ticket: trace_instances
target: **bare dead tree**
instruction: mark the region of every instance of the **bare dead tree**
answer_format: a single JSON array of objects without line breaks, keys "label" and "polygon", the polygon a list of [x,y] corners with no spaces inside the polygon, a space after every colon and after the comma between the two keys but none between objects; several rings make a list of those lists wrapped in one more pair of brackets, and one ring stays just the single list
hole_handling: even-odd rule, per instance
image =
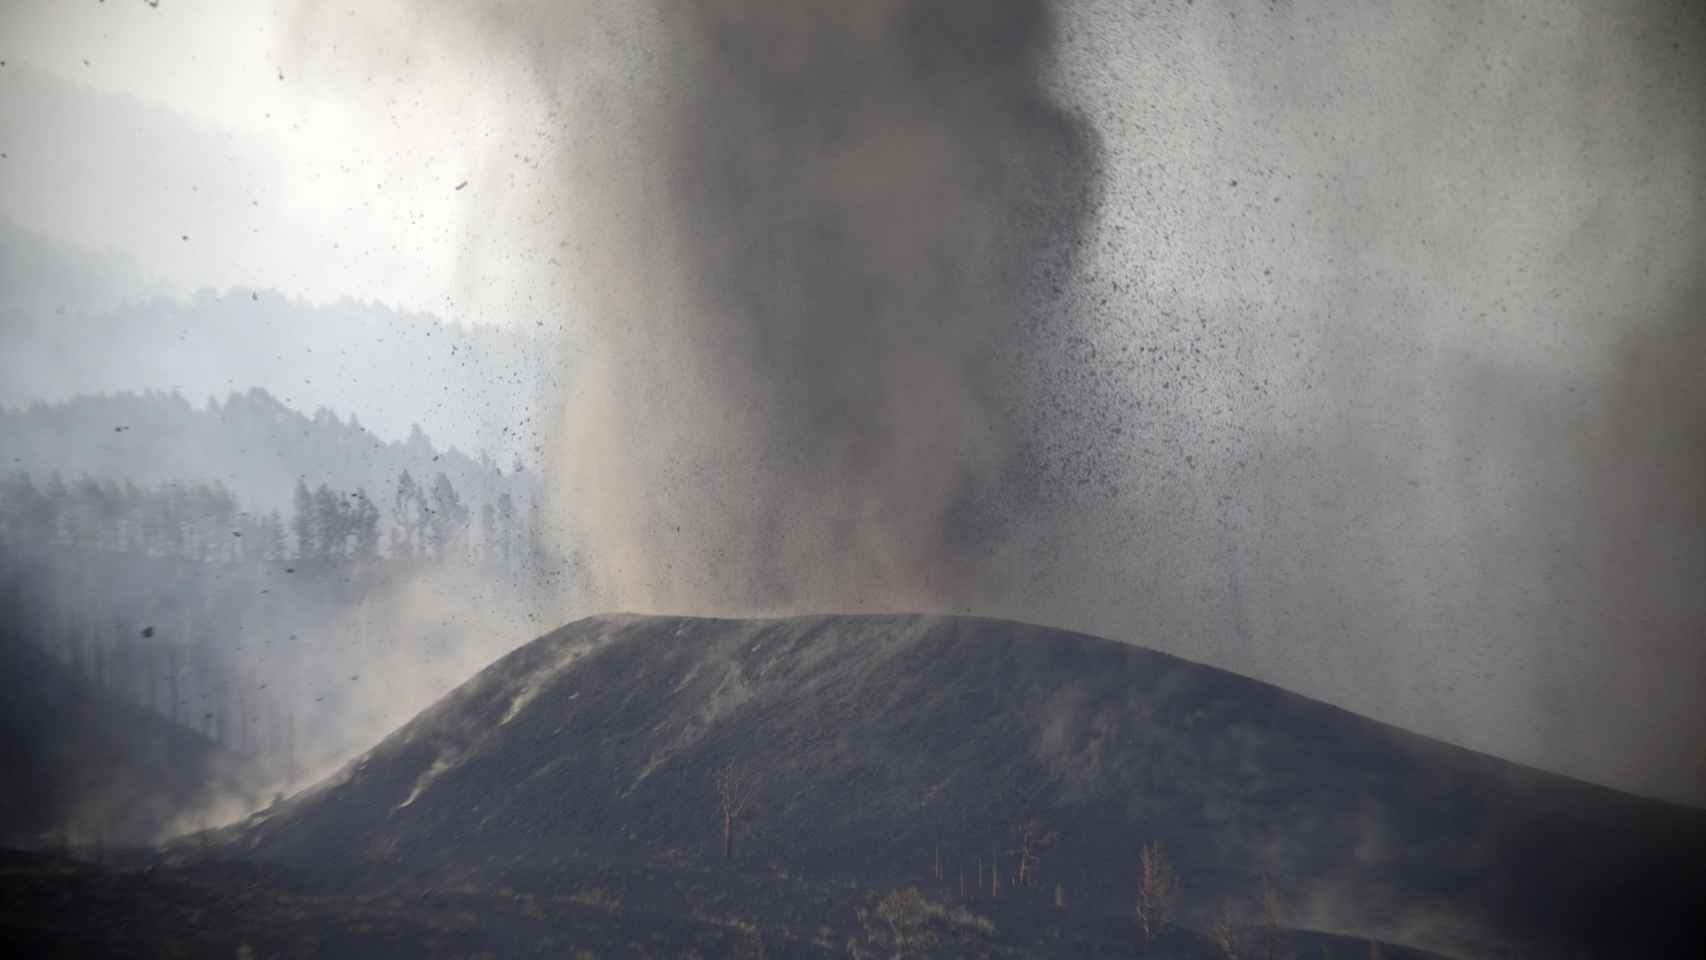
[{"label": "bare dead tree", "polygon": [[1223,901],[1209,929],[1209,935],[1216,948],[1220,960],[1244,960],[1245,952],[1243,940],[1229,904]]},{"label": "bare dead tree", "polygon": [[1156,842],[1144,845],[1140,855],[1140,874],[1136,905],[1137,920],[1145,942],[1149,942],[1165,928],[1168,914],[1177,889],[1177,874],[1166,856],[1162,844]]},{"label": "bare dead tree", "polygon": [[1261,927],[1264,960],[1278,960],[1281,952],[1281,908],[1279,899],[1268,877],[1264,874],[1261,907]]},{"label": "bare dead tree", "polygon": [[1018,857],[1016,882],[1019,887],[1031,887],[1036,885],[1041,852],[1056,841],[1057,834],[1038,818],[1028,818],[1019,825],[1020,846],[1011,852]]},{"label": "bare dead tree", "polygon": [[715,790],[722,823],[722,853],[725,861],[732,861],[734,853],[736,825],[748,812],[758,792],[760,781],[756,771],[734,760],[729,760],[719,770],[715,779]]}]

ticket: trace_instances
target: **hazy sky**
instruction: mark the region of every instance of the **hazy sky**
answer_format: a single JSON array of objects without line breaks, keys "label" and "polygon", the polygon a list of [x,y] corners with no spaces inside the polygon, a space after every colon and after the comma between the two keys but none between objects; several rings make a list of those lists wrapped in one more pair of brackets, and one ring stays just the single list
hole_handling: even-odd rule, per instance
[{"label": "hazy sky", "polygon": [[[1,11],[0,131],[8,156],[0,187],[0,214],[29,229],[91,248],[119,250],[163,290],[180,293],[239,285],[277,289],[321,303],[351,296],[461,320],[503,323],[537,319],[550,281],[508,221],[540,216],[528,128],[527,88],[501,62],[448,61],[411,30],[402,3],[351,3],[353,13],[317,29],[311,43],[296,33],[300,4],[247,0],[83,3],[20,0]],[[395,43],[407,51],[381,69],[374,58]],[[494,161],[510,145],[531,160]]]},{"label": "hazy sky", "polygon": [[559,507],[611,606],[692,612],[912,608],[971,610],[1090,630],[1227,666],[1420,731],[1635,789],[1706,799],[1706,502],[1706,391],[1693,366],[1705,347],[1700,264],[1706,261],[1706,8],[1686,3],[1083,2],[1005,5],[536,2],[33,2],[0,12],[0,215],[64,241],[119,252],[166,289],[259,285],[322,301],[350,295],[472,321],[562,324],[568,335],[556,452]]}]

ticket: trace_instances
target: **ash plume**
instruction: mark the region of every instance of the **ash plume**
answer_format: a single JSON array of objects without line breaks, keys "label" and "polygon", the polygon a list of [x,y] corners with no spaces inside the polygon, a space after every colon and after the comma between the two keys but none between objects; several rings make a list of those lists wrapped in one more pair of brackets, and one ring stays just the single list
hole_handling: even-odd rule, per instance
[{"label": "ash plume", "polygon": [[604,550],[603,586],[626,605],[751,610],[954,607],[990,597],[1020,525],[1040,507],[1037,474],[1049,467],[1024,437],[1025,354],[1056,349],[1053,304],[1095,208],[1098,146],[1094,132],[1046,87],[1054,24],[1046,4],[888,0],[878,3],[712,3],[662,7],[656,28],[669,68],[643,134],[651,152],[631,196],[625,263],[589,279],[603,288],[589,354],[567,396],[558,455],[575,533]]},{"label": "ash plume", "polygon": [[[1231,668],[1420,732],[1631,789],[1701,798],[1701,522],[1698,275],[1705,221],[1706,121],[1698,96],[1706,25],[1693,4],[1414,6],[1317,16],[1303,3],[776,2],[467,4],[437,0],[390,53],[451,50],[517,90],[508,145],[479,164],[474,182],[545,166],[533,207],[495,207],[467,250],[477,260],[510,243],[552,263],[565,343],[548,461],[556,532],[581,563],[572,609],[741,614],[889,610],[977,611],[1131,640]],[[301,33],[323,48],[341,13],[311,5]]]}]

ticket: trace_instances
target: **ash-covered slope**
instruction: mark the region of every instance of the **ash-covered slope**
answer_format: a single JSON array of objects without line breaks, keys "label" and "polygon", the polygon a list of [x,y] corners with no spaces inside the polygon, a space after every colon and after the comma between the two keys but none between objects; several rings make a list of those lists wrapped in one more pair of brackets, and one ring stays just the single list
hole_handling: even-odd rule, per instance
[{"label": "ash-covered slope", "polygon": [[715,860],[721,845],[714,779],[729,761],[759,773],[762,787],[737,844],[743,864],[876,885],[973,883],[997,859],[1011,882],[1019,822],[1035,816],[1059,834],[1041,856],[1037,886],[1110,913],[1129,914],[1141,845],[1161,839],[1179,868],[1183,922],[1201,927],[1224,902],[1249,918],[1265,881],[1277,893],[1284,925],[1343,931],[1465,955],[1660,955],[1698,943],[1706,910],[1706,817],[1699,811],[1621,794],[1432,741],[1240,676],[1121,643],[1015,623],[937,616],[850,616],[751,621],[616,616],[585,619],[540,638],[494,664],[328,781],[251,822],[236,840],[258,856],[326,864],[392,860],[419,867],[504,870],[590,857]]}]

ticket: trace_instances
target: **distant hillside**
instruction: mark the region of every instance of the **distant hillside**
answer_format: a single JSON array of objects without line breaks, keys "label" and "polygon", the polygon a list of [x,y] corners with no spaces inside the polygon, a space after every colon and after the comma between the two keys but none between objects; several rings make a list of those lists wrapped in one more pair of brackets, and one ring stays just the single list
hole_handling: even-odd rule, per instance
[{"label": "distant hillside", "polygon": [[949,889],[995,860],[1012,870],[1018,823],[1035,817],[1059,833],[1034,874],[1042,891],[1059,884],[1081,908],[1129,918],[1140,846],[1163,840],[1182,876],[1184,920],[1202,930],[1222,904],[1248,918],[1271,883],[1287,925],[1352,933],[1464,956],[1558,956],[1565,944],[1590,956],[1669,956],[1706,935],[1706,815],[1525,768],[1423,738],[1233,674],[1112,641],[1004,622],[948,617],[835,617],[739,621],[620,616],[580,620],[497,661],[332,779],[252,823],[237,839],[256,855],[302,863],[398,862],[441,869],[526,869],[572,857],[716,859],[720,840],[714,782],[729,763],[758,774],[757,813],[737,831],[741,860],[798,875]]},{"label": "distant hillside", "polygon": [[23,229],[11,220],[0,216],[0,318],[7,322],[7,330],[15,330],[30,317],[49,319],[63,323],[66,318],[113,309],[121,303],[154,293],[130,258],[111,251],[96,252],[84,250]]},{"label": "distant hillside", "polygon": [[77,300],[59,304],[63,289],[104,289],[96,255],[56,247],[0,226],[0,275],[27,275],[29,279],[0,303],[0,406],[17,409],[38,401],[58,404],[89,394],[180,394],[196,405],[258,386],[290,410],[309,415],[322,408],[357,414],[380,439],[401,442],[418,423],[444,448],[486,452],[506,466],[518,460],[535,463],[543,435],[538,413],[554,402],[553,377],[559,358],[555,340],[546,330],[449,323],[432,314],[398,311],[381,304],[350,301],[314,305],[267,289],[205,290],[186,302],[160,297],[108,307]]},{"label": "distant hillside", "polygon": [[294,487],[300,478],[312,488],[322,483],[348,493],[362,487],[383,510],[391,503],[401,471],[408,470],[422,483],[444,472],[466,503],[491,504],[506,492],[524,508],[538,498],[533,474],[479,461],[456,449],[438,447],[418,427],[403,441],[386,443],[352,417],[346,420],[326,409],[308,417],[256,387],[197,406],[176,393],[84,395],[54,404],[35,403],[20,409],[0,409],[0,448],[7,456],[0,473],[27,472],[41,482],[57,471],[68,483],[83,475],[149,487],[167,483],[222,483],[251,512],[279,511],[288,516]]}]

